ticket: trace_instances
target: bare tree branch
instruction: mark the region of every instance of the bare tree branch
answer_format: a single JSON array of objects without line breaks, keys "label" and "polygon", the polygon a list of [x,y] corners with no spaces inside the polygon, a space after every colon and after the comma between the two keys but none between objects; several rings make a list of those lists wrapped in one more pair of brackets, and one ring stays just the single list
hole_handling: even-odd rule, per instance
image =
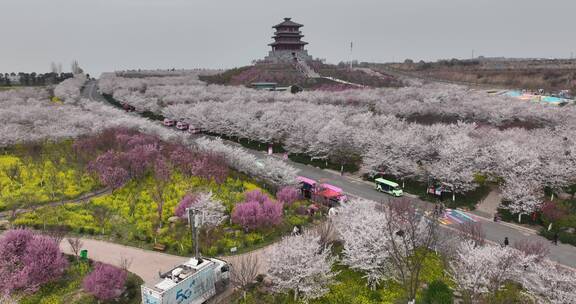
[{"label": "bare tree branch", "polygon": [[243,297],[246,298],[246,289],[249,285],[255,281],[260,265],[258,258],[255,254],[246,254],[241,256],[232,268],[230,280],[233,285],[243,291]]},{"label": "bare tree branch", "polygon": [[78,237],[76,236],[74,237],[69,237],[68,236],[67,241],[70,247],[76,258],[78,258],[80,250],[83,245],[83,241]]}]

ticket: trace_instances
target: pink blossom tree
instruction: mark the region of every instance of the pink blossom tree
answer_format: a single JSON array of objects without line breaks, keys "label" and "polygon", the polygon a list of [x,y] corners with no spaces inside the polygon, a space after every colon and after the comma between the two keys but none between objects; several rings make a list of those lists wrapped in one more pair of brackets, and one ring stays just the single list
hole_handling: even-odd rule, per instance
[{"label": "pink blossom tree", "polygon": [[163,212],[165,200],[165,190],[170,180],[171,176],[171,169],[168,162],[165,158],[161,156],[155,160],[154,165],[154,173],[155,181],[154,186],[151,193],[153,198],[156,202],[157,206],[158,220],[158,227],[162,229],[163,223]]},{"label": "pink blossom tree", "polygon": [[258,189],[256,189],[245,193],[244,195],[245,201],[255,201],[259,203],[263,203],[268,200],[270,200],[270,198],[268,196]]},{"label": "pink blossom tree", "polygon": [[187,218],[187,216],[186,209],[191,207],[197,200],[198,196],[192,193],[188,193],[182,198],[176,207],[174,212],[175,216],[177,216],[181,218]]},{"label": "pink blossom tree", "polygon": [[214,153],[202,153],[197,155],[192,164],[193,170],[193,174],[209,180],[212,179],[217,183],[223,183],[226,179],[228,175],[228,168],[222,156]]},{"label": "pink blossom tree", "polygon": [[280,202],[281,202],[285,205],[290,205],[296,201],[300,198],[300,193],[298,189],[294,187],[290,186],[288,186],[281,188],[276,194],[276,199]]},{"label": "pink blossom tree", "polygon": [[283,207],[282,203],[272,201],[267,195],[257,189],[246,193],[245,194],[245,201],[236,205],[232,213],[232,222],[240,225],[247,230],[253,230],[263,227],[267,227],[277,225],[282,222],[283,211]]},{"label": "pink blossom tree", "polygon": [[100,300],[105,301],[116,299],[122,294],[125,289],[127,274],[125,270],[107,264],[97,263],[94,268],[95,269],[85,277],[82,284],[84,290],[88,292]]},{"label": "pink blossom tree", "polygon": [[67,260],[60,251],[58,245],[53,239],[47,236],[39,235],[34,235],[30,230],[20,229],[5,232],[4,238],[0,239],[0,292],[5,293],[11,293],[18,290],[29,292],[34,292],[43,284],[59,279],[63,274],[68,265]]},{"label": "pink blossom tree", "polygon": [[121,166],[124,162],[124,158],[122,154],[113,150],[109,150],[99,156],[88,164],[88,169],[92,172],[96,173],[102,183],[107,186],[116,189],[120,187],[129,180],[130,176],[128,171]]},{"label": "pink blossom tree", "polygon": [[274,226],[278,225],[282,222],[283,210],[283,204],[281,203],[275,202],[271,200],[267,200],[260,204],[262,212],[263,217],[261,225],[268,226]]},{"label": "pink blossom tree", "polygon": [[260,203],[257,201],[253,200],[237,204],[234,208],[232,214],[232,222],[241,225],[244,229],[248,230],[252,230],[256,229],[262,225],[263,219],[264,217]]}]

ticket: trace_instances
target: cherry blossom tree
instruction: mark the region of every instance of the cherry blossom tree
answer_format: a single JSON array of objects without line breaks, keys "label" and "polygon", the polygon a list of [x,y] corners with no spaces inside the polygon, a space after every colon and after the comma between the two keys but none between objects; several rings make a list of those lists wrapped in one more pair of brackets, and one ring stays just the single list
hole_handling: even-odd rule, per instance
[{"label": "cherry blossom tree", "polygon": [[202,212],[203,216],[203,224],[210,226],[217,226],[223,222],[227,217],[225,213],[226,209],[222,202],[213,197],[211,192],[206,193],[192,194],[190,193],[185,195],[183,199],[180,201],[175,210],[175,215],[182,218],[187,218],[186,209],[192,207],[196,208]]},{"label": "cherry blossom tree", "polygon": [[59,98],[65,102],[76,102],[80,99],[81,93],[81,89],[84,85],[87,80],[86,76],[83,74],[77,74],[73,77],[65,80],[56,86],[54,90],[54,95]]},{"label": "cherry blossom tree", "polygon": [[290,205],[292,204],[299,199],[300,199],[300,191],[296,188],[292,186],[288,186],[281,188],[276,194],[276,199],[280,202],[281,202],[285,205]]},{"label": "cherry blossom tree", "polygon": [[351,268],[365,272],[367,278],[370,285],[374,286],[384,279],[394,279],[401,283],[405,288],[410,298],[414,298],[420,285],[420,274],[426,259],[432,253],[432,249],[436,247],[438,236],[438,226],[436,218],[428,219],[417,212],[411,202],[406,200],[397,200],[379,204],[370,201],[356,200],[339,208],[338,214],[333,220],[337,230],[344,243],[343,258],[342,262]]},{"label": "cherry blossom tree", "polygon": [[264,216],[262,210],[261,204],[256,201],[249,201],[237,204],[232,211],[232,222],[241,225],[244,229],[249,230],[253,230],[263,225],[264,220]]},{"label": "cherry blossom tree", "polygon": [[[264,227],[274,226],[280,224],[282,221],[283,211],[283,207],[282,203],[274,202],[267,197],[254,197],[248,196],[245,202],[236,204],[232,212],[232,222],[240,225],[247,230],[252,230]],[[260,193],[254,191],[250,193]]]},{"label": "cherry blossom tree", "polygon": [[269,158],[260,160],[253,155],[240,148],[227,145],[218,139],[209,139],[204,137],[196,140],[195,143],[200,151],[217,153],[222,154],[228,165],[242,172],[258,178],[262,178],[278,185],[287,185],[296,184],[296,169],[291,166],[286,164],[280,160]]},{"label": "cherry blossom tree", "polygon": [[123,154],[111,150],[99,156],[93,161],[89,163],[88,167],[90,171],[96,173],[100,180],[103,184],[112,188],[113,189],[117,189],[129,180],[130,176],[128,171],[122,167],[123,162],[124,164]]},{"label": "cherry blossom tree", "polygon": [[573,291],[576,286],[576,271],[561,266],[545,258],[545,247],[532,241],[524,242],[516,245],[520,250],[510,247],[503,247],[490,245],[482,246],[477,246],[471,241],[464,241],[458,245],[456,255],[451,257],[449,263],[452,276],[461,290],[465,291],[466,295],[474,301],[480,300],[484,294],[497,292],[505,281],[517,282],[529,293],[535,295],[541,302],[560,303],[572,303],[576,298]]},{"label": "cherry blossom tree", "polygon": [[157,207],[158,219],[158,228],[162,229],[163,223],[163,215],[165,199],[165,192],[166,188],[170,181],[171,177],[171,169],[167,161],[164,157],[160,157],[155,160],[154,167],[154,174],[155,180],[153,188],[151,194],[156,203]]},{"label": "cherry blossom tree", "polygon": [[462,240],[469,241],[473,242],[476,246],[480,246],[484,245],[485,238],[486,236],[483,228],[481,222],[466,221],[457,225],[456,228],[458,231],[458,235]]},{"label": "cherry blossom tree", "polygon": [[124,292],[127,275],[126,271],[111,265],[100,263],[96,263],[93,270],[83,279],[82,285],[83,289],[97,298],[102,301],[109,301],[118,298]]},{"label": "cherry blossom tree", "polygon": [[520,265],[529,263],[524,261],[521,254],[515,249],[508,247],[503,248],[490,245],[477,247],[473,241],[464,241],[460,245],[457,251],[457,256],[452,259],[450,266],[452,275],[461,290],[466,291],[467,295],[474,300],[479,298],[483,294],[497,291],[503,282],[508,280],[512,280],[523,274]]},{"label": "cherry blossom tree", "polygon": [[528,266],[528,271],[524,271],[521,275],[516,278],[522,285],[526,289],[532,294],[536,295],[542,302],[548,302],[556,304],[573,303],[576,301],[576,293],[573,292],[576,288],[576,273],[572,270],[566,268],[546,259],[537,263],[533,263]]},{"label": "cherry blossom tree", "polygon": [[228,168],[225,161],[223,156],[220,154],[207,152],[196,155],[192,162],[192,171],[195,176],[199,176],[207,179],[212,180],[219,184],[224,182],[228,176]]},{"label": "cherry blossom tree", "polygon": [[[434,84],[422,84],[396,89],[362,89],[337,92],[311,91],[295,95],[260,91],[239,87],[208,85],[198,80],[198,76],[211,71],[182,71],[171,73],[127,71],[103,74],[99,82],[100,90],[125,102],[134,103],[139,111],[148,110],[178,119],[183,118],[188,122],[209,132],[267,143],[281,144],[289,153],[303,153],[309,156],[327,158],[336,162],[354,162],[361,157],[363,171],[382,171],[399,179],[411,178],[422,180],[430,176],[453,184],[458,192],[465,192],[476,187],[474,176],[478,174],[499,182],[507,207],[514,213],[527,214],[541,208],[544,186],[557,191],[574,182],[576,174],[576,144],[571,138],[576,129],[576,110],[570,107],[559,108],[490,95],[463,87]],[[184,135],[105,104],[81,99],[74,103],[55,104],[49,101],[50,91],[43,89],[26,89],[0,92],[0,147],[19,142],[67,138],[96,133],[106,128],[119,126],[136,129],[164,140],[177,141],[205,152],[221,154],[227,165],[251,176],[268,180],[277,185],[294,184],[295,170],[281,161],[273,158],[260,160],[242,149],[206,139],[190,142]],[[122,167],[132,175],[138,168]],[[224,177],[219,167],[216,174],[209,170],[213,176]]]},{"label": "cherry blossom tree", "polygon": [[68,265],[68,262],[61,252],[56,242],[51,238],[46,236],[33,234],[30,230],[20,229],[7,231],[0,240],[0,291],[3,293],[10,293],[20,290],[26,292],[34,292],[42,285],[60,278],[63,274]]},{"label": "cherry blossom tree", "polygon": [[295,299],[301,298],[305,301],[323,296],[328,290],[329,285],[333,283],[336,273],[332,271],[332,267],[337,258],[331,255],[331,248],[320,245],[320,237],[312,233],[306,233],[296,236],[285,237],[278,243],[274,247],[268,258],[270,267],[268,273],[273,285],[273,289],[277,292],[286,292],[293,291]]},{"label": "cherry blossom tree", "polygon": [[174,212],[175,216],[185,219],[187,218],[187,214],[186,209],[190,208],[198,199],[198,195],[191,193],[187,193],[180,201],[176,207]]},{"label": "cherry blossom tree", "polygon": [[525,255],[533,256],[537,262],[541,261],[547,257],[549,253],[550,249],[548,244],[540,240],[522,239],[513,243],[513,247],[521,252]]},{"label": "cherry blossom tree", "polygon": [[262,204],[263,203],[270,200],[270,197],[258,189],[254,189],[256,190],[247,191],[249,192],[244,193],[244,200],[247,201],[256,201]]}]

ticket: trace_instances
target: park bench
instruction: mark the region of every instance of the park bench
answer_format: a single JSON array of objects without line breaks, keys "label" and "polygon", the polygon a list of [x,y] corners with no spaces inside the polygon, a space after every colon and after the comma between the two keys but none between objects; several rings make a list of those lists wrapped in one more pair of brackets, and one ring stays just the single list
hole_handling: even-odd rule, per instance
[{"label": "park bench", "polygon": [[166,245],[160,243],[156,243],[153,248],[153,250],[158,251],[164,252],[166,249]]}]

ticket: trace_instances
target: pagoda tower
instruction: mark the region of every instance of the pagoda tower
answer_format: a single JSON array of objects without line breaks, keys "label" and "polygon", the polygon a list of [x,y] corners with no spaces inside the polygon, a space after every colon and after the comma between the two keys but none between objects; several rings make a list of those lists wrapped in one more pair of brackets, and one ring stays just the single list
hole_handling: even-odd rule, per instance
[{"label": "pagoda tower", "polygon": [[304,25],[291,21],[291,18],[284,18],[283,22],[273,26],[275,30],[273,38],[274,42],[269,44],[272,49],[269,54],[265,59],[267,62],[276,63],[289,63],[296,60],[305,61],[312,60],[312,58],[303,47],[308,43],[301,40],[303,36],[300,28]]}]

